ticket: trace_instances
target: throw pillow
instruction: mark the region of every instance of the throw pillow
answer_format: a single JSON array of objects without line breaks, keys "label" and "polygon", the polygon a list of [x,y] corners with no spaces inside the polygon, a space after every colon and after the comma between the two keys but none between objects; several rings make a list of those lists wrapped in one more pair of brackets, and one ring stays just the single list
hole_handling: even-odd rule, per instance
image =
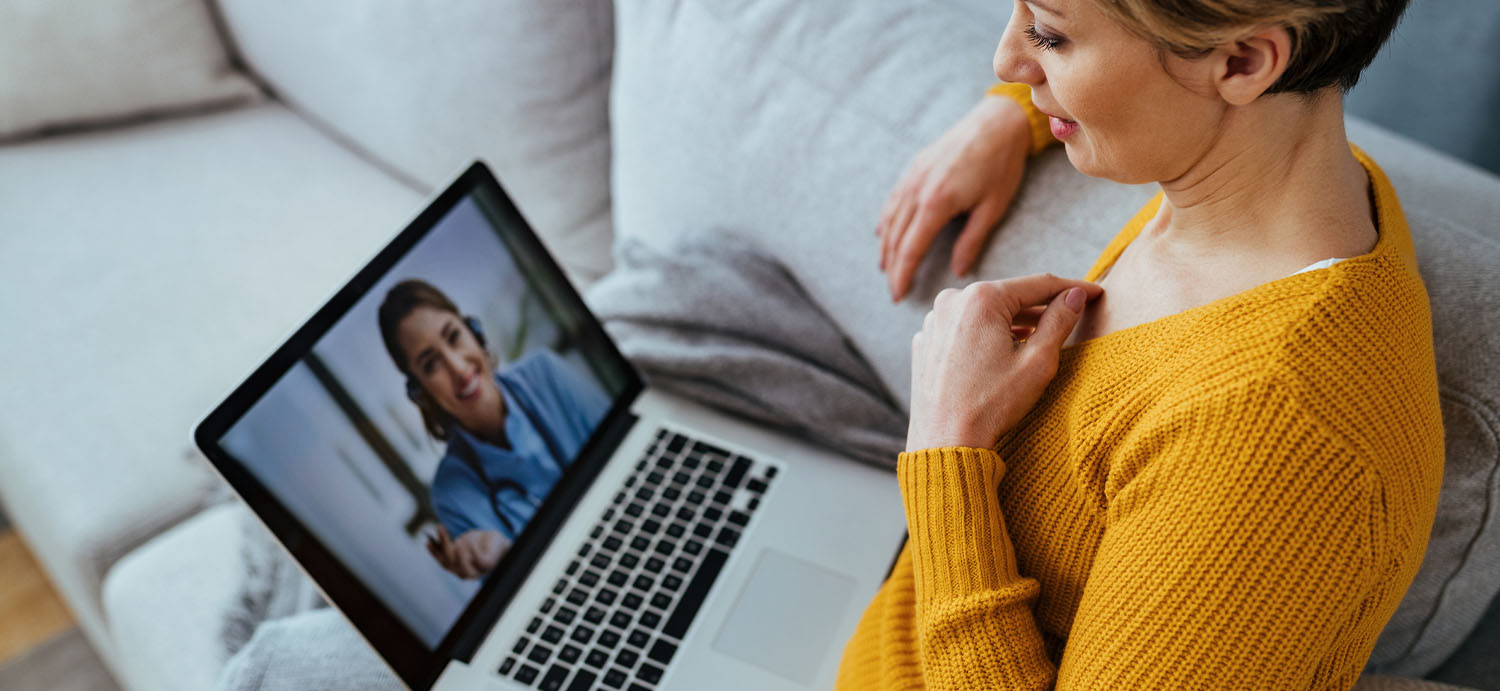
[{"label": "throw pillow", "polygon": [[204,0],[11,0],[0,5],[0,81],[0,141],[67,127],[99,124],[190,108],[248,102],[259,94],[252,82],[233,70]]}]

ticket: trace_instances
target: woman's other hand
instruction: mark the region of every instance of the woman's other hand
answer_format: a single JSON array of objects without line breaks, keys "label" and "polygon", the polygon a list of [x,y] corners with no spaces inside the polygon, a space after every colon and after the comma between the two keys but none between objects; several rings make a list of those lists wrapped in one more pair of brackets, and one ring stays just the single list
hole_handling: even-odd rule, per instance
[{"label": "woman's other hand", "polygon": [[972,268],[990,232],[1008,208],[1020,184],[1030,143],[1029,124],[1020,105],[1005,96],[991,95],[984,98],[940,138],[917,154],[887,198],[876,232],[880,243],[880,269],[886,273],[893,301],[906,296],[918,266],[940,230],[961,213],[970,214],[954,246],[950,266],[956,275],[964,275]]},{"label": "woman's other hand", "polygon": [[945,447],[991,448],[1033,407],[1057,371],[1060,350],[1080,318],[1086,302],[1101,296],[1103,289],[1096,284],[1041,274],[999,281],[976,282],[961,290],[945,289],[936,298],[920,332],[913,337],[911,411],[906,451]]},{"label": "woman's other hand", "polygon": [[450,538],[445,528],[439,525],[435,536],[429,537],[427,545],[429,551],[442,567],[461,578],[469,580],[480,578],[492,570],[512,543],[501,532],[492,530],[471,530],[454,539]]}]

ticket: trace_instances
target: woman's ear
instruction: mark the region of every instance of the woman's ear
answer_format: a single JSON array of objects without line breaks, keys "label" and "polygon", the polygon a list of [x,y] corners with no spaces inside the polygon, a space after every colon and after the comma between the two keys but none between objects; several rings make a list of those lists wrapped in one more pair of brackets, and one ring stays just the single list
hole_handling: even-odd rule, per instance
[{"label": "woman's ear", "polygon": [[1287,68],[1291,49],[1291,37],[1285,27],[1270,26],[1258,29],[1214,51],[1214,87],[1224,100],[1233,105],[1247,105],[1263,94],[1278,81]]}]

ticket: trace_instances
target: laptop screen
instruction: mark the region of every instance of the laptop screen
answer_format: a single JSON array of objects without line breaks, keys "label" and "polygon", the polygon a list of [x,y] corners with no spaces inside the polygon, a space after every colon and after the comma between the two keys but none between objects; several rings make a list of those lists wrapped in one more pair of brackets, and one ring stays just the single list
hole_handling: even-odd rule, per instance
[{"label": "laptop screen", "polygon": [[[639,381],[486,171],[477,165],[431,207],[202,425],[199,443],[252,506],[266,521],[346,614],[360,624],[359,601],[385,610],[431,654],[444,642],[490,578],[513,561],[504,558],[523,536],[611,411],[640,388]],[[356,582],[361,595],[338,603],[345,578]]]}]

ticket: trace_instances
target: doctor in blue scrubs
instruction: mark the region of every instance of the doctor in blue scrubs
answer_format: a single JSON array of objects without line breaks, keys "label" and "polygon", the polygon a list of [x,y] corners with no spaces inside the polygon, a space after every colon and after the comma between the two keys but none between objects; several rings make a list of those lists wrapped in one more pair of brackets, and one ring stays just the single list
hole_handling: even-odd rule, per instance
[{"label": "doctor in blue scrubs", "polygon": [[407,379],[407,394],[420,410],[427,432],[448,444],[431,483],[431,499],[441,525],[427,547],[444,568],[467,580],[487,574],[522,530],[606,413],[610,402],[601,389],[547,349],[537,349],[500,370],[486,348],[482,329],[476,319],[464,316],[449,298],[431,284],[409,279],[391,288],[379,310],[380,329],[389,354]]}]

